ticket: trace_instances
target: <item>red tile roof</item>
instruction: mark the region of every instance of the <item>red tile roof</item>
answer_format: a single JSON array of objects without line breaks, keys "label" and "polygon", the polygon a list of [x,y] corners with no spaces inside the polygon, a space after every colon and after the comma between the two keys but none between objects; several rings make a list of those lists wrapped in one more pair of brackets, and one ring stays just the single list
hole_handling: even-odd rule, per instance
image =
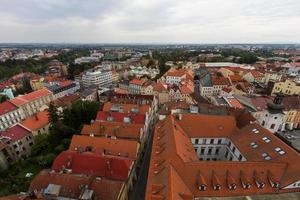
[{"label": "red tile roof", "polygon": [[13,142],[14,142],[23,138],[26,137],[26,136],[31,134],[29,130],[26,129],[20,125],[19,126],[18,124],[14,126],[9,128],[4,131],[2,131],[0,132],[0,136],[7,137],[9,137],[12,141]]},{"label": "red tile roof", "polygon": [[26,103],[37,99],[42,97],[50,95],[52,92],[45,88],[39,90],[23,95],[22,95],[10,100],[10,102],[17,106],[20,106]]},{"label": "red tile roof", "polygon": [[229,85],[229,82],[227,78],[223,77],[213,76],[212,79],[212,84],[215,85]]},{"label": "red tile roof", "polygon": [[93,124],[89,125],[84,125],[81,131],[82,136],[83,135],[89,135],[94,134],[92,135],[97,136],[114,137],[124,139],[132,139],[138,141],[140,140],[141,136],[141,129],[142,131],[144,125],[142,124],[126,124],[122,122],[108,122],[104,121],[102,122],[94,122]]},{"label": "red tile roof", "polygon": [[[237,128],[231,116],[224,117],[223,119],[215,116],[209,116],[186,114],[182,114],[182,119],[176,115],[172,115],[157,124],[154,135],[145,199],[149,200],[156,199],[189,199],[205,197],[244,196],[251,195],[280,193],[300,191],[299,188],[286,190],[281,188],[292,184],[300,179],[300,173],[299,171],[300,163],[297,158],[299,158],[299,153],[294,150],[270,132],[259,125],[255,123],[247,125],[240,129]],[[191,138],[213,138],[211,137],[226,138],[230,140],[246,159],[245,161],[199,161],[197,155],[191,142]],[[285,152],[282,156],[275,150],[280,147]],[[264,152],[271,156],[271,160],[267,160],[263,158]],[[251,147],[250,142],[256,142],[259,146],[255,149]],[[263,140],[264,136],[270,139],[268,143]],[[222,124],[220,131],[216,130]],[[250,188],[246,188],[248,184]]]},{"label": "red tile roof", "polygon": [[73,82],[70,80],[62,80],[64,81],[60,81],[59,84],[60,87],[65,87],[72,84]]},{"label": "red tile roof", "polygon": [[110,119],[114,122],[124,122],[124,119],[125,117],[130,118],[130,123],[137,124],[144,124],[145,122],[145,115],[139,114],[124,113],[108,112],[99,111],[97,114],[96,121],[109,121]]},{"label": "red tile roof", "polygon": [[260,78],[264,77],[264,74],[258,71],[253,70],[251,71],[250,72],[254,78]]},{"label": "red tile roof", "polygon": [[137,142],[132,140],[116,139],[101,137],[96,137],[84,136],[74,135],[72,138],[71,143],[69,147],[69,150],[74,151],[80,151],[84,152],[88,148],[90,148],[90,151],[93,152],[105,155],[111,155],[124,157],[128,157],[136,160],[138,148],[138,144]]},{"label": "red tile roof", "polygon": [[0,104],[0,115],[4,115],[5,114],[13,111],[18,109],[19,108],[15,106],[15,105],[8,101],[6,101]]},{"label": "red tile roof", "polygon": [[28,129],[32,131],[35,131],[40,129],[44,127],[49,124],[49,115],[48,111],[37,112],[34,116],[28,118],[21,122],[19,123],[21,124]]},{"label": "red tile roof", "polygon": [[241,109],[245,107],[236,99],[234,98],[226,98],[226,99],[230,105],[232,107],[236,108],[240,108]]},{"label": "red tile roof", "polygon": [[129,82],[131,84],[138,85],[142,86],[146,81],[141,79],[134,79]]},{"label": "red tile roof", "polygon": [[[133,113],[133,111],[136,111],[136,114],[145,114],[150,111],[150,106],[148,105],[129,104],[127,103],[114,103],[108,102],[106,103],[105,103],[102,110],[105,112],[109,112],[113,110],[112,109],[117,108],[118,108],[117,110],[120,108],[122,113]],[[114,112],[119,112],[117,111],[115,111],[114,109]]]},{"label": "red tile roof", "polygon": [[57,156],[53,163],[51,168],[57,172],[59,172],[64,169],[71,169],[73,174],[85,174],[103,177],[115,180],[125,181],[128,177],[129,172],[133,163],[133,160],[129,158],[109,156],[104,155],[90,152],[84,152],[84,153],[76,151],[72,151],[68,150],[63,152]]},{"label": "red tile roof", "polygon": [[75,174],[59,173],[52,172],[49,170],[42,170],[33,180],[30,185],[29,191],[37,191],[39,192],[47,188],[49,184],[59,185],[62,187],[60,191],[59,195],[63,197],[78,199],[82,191],[81,186],[87,186],[87,188],[93,190],[94,196],[98,199],[102,199],[117,200],[121,189],[124,182],[123,181],[111,180],[103,178],[97,178],[90,175],[84,175],[80,176]]}]

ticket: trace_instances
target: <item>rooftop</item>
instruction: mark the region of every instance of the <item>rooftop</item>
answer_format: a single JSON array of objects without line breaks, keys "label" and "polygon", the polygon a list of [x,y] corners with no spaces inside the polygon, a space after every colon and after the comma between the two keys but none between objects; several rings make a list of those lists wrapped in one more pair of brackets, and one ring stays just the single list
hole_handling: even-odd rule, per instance
[{"label": "rooftop", "polygon": [[6,102],[0,103],[0,115],[4,115],[5,114],[13,111],[18,109],[18,107],[17,107],[9,101],[4,101]]},{"label": "rooftop", "polygon": [[46,189],[50,185],[48,184],[53,184],[61,186],[61,188],[59,192],[59,196],[64,197],[78,199],[82,193],[81,186],[87,186],[87,188],[93,191],[97,199],[104,199],[117,200],[120,191],[124,181],[112,180],[103,178],[95,177],[91,175],[81,175],[61,173],[56,173],[49,170],[42,170],[33,180],[30,185],[29,191],[35,191],[33,190],[41,191]]},{"label": "rooftop", "polygon": [[17,106],[20,106],[26,103],[40,98],[52,94],[52,92],[45,88],[39,90],[23,95],[19,95],[19,96],[15,98],[10,100],[10,102]]},{"label": "rooftop", "polygon": [[38,130],[44,127],[48,124],[49,124],[49,115],[48,111],[37,112],[34,116],[25,119],[25,120],[19,123],[21,124],[28,129],[34,131]]},{"label": "rooftop", "polygon": [[106,122],[108,121],[97,122],[97,121],[90,125],[84,125],[81,131],[82,136],[83,135],[89,135],[93,134],[94,136],[98,136],[113,137],[125,139],[132,139],[138,141],[140,140],[141,135],[141,131],[143,128],[143,124],[126,124],[122,122]]},{"label": "rooftop", "polygon": [[67,150],[59,154],[55,159],[52,165],[51,169],[57,172],[62,172],[65,170],[70,170],[74,174],[85,174],[112,179],[113,180],[118,180],[123,181],[127,180],[129,172],[131,169],[134,160],[129,158],[110,156],[92,152],[82,152]]},{"label": "rooftop", "polygon": [[20,125],[16,124],[18,125],[15,125],[9,128],[4,131],[1,131],[0,134],[0,138],[1,136],[3,137],[7,137],[11,139],[13,143],[14,142],[17,141],[30,134],[30,131]]},{"label": "rooftop", "polygon": [[100,121],[101,122],[105,121],[114,122],[120,122],[136,124],[144,124],[145,122],[145,115],[139,114],[125,113],[109,112],[99,111],[97,114],[96,121]]},{"label": "rooftop", "polygon": [[[299,154],[293,149],[284,143],[274,135],[256,123],[249,124],[240,129],[236,125],[234,118],[230,116],[222,116],[183,114],[181,117],[175,115],[171,115],[157,124],[155,131],[147,184],[146,199],[180,199],[185,200],[200,197],[247,196],[248,195],[269,194],[287,192],[299,192],[300,188],[291,189],[291,185],[298,182],[300,178],[299,168],[300,164],[297,160]],[[192,144],[191,138],[228,138],[245,157],[245,161],[203,161],[199,160]],[[252,143],[258,144],[258,147],[254,149]],[[271,158],[266,160],[266,155]]]},{"label": "rooftop", "polygon": [[74,135],[72,138],[71,143],[69,147],[69,150],[74,151],[84,152],[89,151],[87,152],[92,152],[104,155],[110,155],[115,156],[128,157],[134,159],[136,159],[137,156],[138,144],[136,141],[120,139],[107,138],[103,137],[96,137],[84,136]]},{"label": "rooftop", "polygon": [[146,114],[150,110],[150,106],[148,105],[129,104],[127,103],[121,104],[123,103],[114,103],[108,102],[106,103],[105,103],[102,110],[105,112],[110,112],[110,111],[114,112],[127,113]]}]

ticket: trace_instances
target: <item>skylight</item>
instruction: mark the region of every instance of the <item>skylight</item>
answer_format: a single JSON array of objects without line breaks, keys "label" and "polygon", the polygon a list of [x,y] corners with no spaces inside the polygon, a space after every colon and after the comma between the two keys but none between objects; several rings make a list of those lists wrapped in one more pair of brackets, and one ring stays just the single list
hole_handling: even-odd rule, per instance
[{"label": "skylight", "polygon": [[269,143],[271,140],[267,137],[263,137],[262,140],[267,143]]},{"label": "skylight", "polygon": [[267,153],[263,153],[262,156],[265,160],[271,160],[271,158]]},{"label": "skylight", "polygon": [[279,147],[277,147],[276,146],[275,151],[281,155],[284,155],[285,153],[286,152]]},{"label": "skylight", "polygon": [[252,148],[257,148],[258,146],[258,144],[254,142],[251,142],[250,144]]},{"label": "skylight", "polygon": [[258,132],[259,134],[259,130],[257,128],[253,128],[255,129],[252,129],[252,132],[257,134]]}]

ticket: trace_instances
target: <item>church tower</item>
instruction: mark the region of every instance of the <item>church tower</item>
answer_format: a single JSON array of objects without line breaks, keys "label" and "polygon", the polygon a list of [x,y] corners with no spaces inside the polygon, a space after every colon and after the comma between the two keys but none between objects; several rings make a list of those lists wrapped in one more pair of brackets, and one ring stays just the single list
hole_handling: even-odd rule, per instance
[{"label": "church tower", "polygon": [[276,95],[276,96],[272,103],[268,103],[267,107],[268,108],[264,110],[260,119],[259,122],[261,125],[270,131],[274,133],[283,129],[282,124],[283,126],[283,119],[284,115],[283,111],[284,107],[282,103],[283,101],[284,95],[280,93]]}]

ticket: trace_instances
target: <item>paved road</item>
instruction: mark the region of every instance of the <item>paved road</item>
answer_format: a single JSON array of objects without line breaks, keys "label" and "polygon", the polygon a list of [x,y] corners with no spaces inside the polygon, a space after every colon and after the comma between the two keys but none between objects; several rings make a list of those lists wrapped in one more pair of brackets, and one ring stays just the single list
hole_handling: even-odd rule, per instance
[{"label": "paved road", "polygon": [[134,184],[133,188],[129,195],[129,200],[143,200],[145,197],[145,192],[147,183],[148,173],[149,166],[150,162],[151,155],[152,145],[154,126],[150,126],[149,129],[149,136],[150,136],[146,146],[144,156],[139,172],[137,180]]}]

